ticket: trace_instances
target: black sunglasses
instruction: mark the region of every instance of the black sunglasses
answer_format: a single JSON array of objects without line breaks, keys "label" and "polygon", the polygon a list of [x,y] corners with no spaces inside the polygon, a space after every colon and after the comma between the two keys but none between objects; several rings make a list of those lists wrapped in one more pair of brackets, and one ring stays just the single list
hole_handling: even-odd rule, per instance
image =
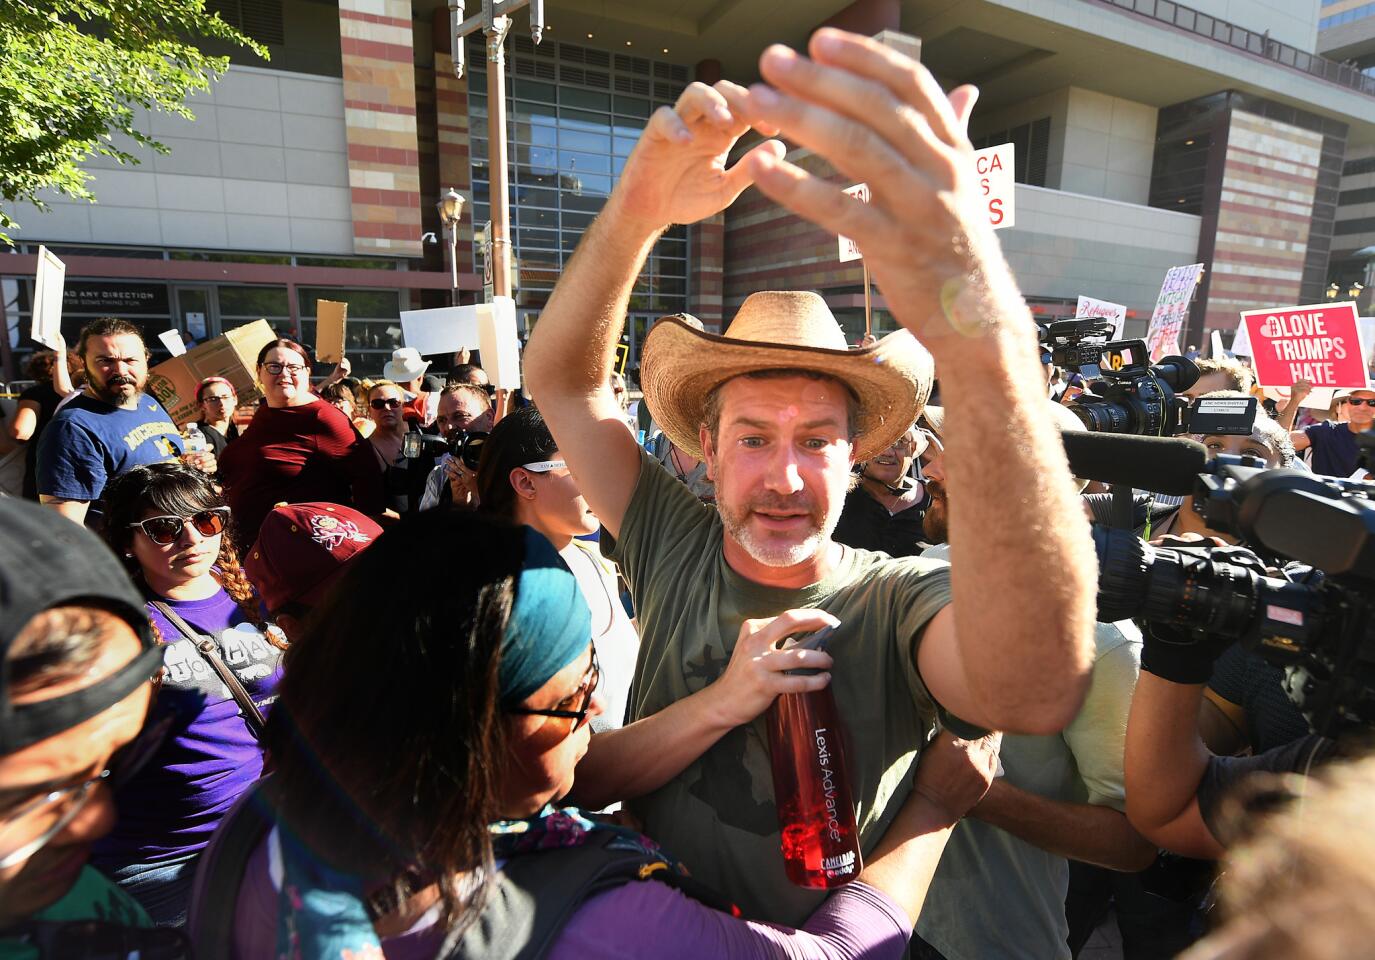
[{"label": "black sunglasses", "polygon": [[230,512],[229,507],[217,507],[204,510],[186,518],[169,515],[152,517],[130,524],[130,529],[139,528],[154,543],[160,545],[169,545],[175,542],[180,536],[188,522],[204,537],[218,535],[224,531]]},{"label": "black sunglasses", "polygon": [[[555,709],[539,709],[520,707],[509,708],[509,712],[521,715],[534,715],[575,720],[570,732],[580,727],[586,719],[592,699],[600,679],[600,669],[595,647],[592,647],[589,668],[577,690],[558,704]],[[572,704],[579,701],[579,706],[573,708]]]},{"label": "black sunglasses", "polygon": [[402,405],[402,401],[396,398],[378,398],[370,401],[370,405],[374,410],[391,409],[397,408]]},{"label": "black sunglasses", "polygon": [[1370,399],[1349,397],[1344,401],[1352,406],[1369,405],[1375,408],[1375,399]]}]

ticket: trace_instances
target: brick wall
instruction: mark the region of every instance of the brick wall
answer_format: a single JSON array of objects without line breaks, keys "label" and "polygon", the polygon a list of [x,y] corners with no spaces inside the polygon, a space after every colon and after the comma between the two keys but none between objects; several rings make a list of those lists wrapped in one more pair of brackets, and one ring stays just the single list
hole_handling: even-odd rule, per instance
[{"label": "brick wall", "polygon": [[1238,110],[1231,111],[1211,273],[1204,316],[1205,333],[1213,329],[1234,331],[1243,310],[1299,303],[1323,143],[1322,134]]},{"label": "brick wall", "polygon": [[352,205],[354,250],[357,254],[419,257],[421,252],[420,186],[411,5],[407,0],[340,0],[339,9],[349,175]]},{"label": "brick wall", "polygon": [[[467,70],[462,79],[455,77],[451,53],[437,50],[435,54],[435,83],[438,159],[439,193],[451,187],[470,201],[460,221],[457,250],[459,272],[475,272],[473,242],[471,165],[469,143],[468,96]],[[476,65],[469,63],[467,69],[484,69],[480,60]]]}]

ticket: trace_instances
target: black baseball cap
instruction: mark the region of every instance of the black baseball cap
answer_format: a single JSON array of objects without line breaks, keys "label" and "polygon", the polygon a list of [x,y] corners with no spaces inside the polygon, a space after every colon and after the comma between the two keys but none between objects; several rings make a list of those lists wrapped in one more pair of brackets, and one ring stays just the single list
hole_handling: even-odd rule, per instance
[{"label": "black baseball cap", "polygon": [[[127,697],[160,670],[165,649],[155,641],[142,599],[115,555],[95,534],[52,510],[27,501],[0,496],[0,755],[7,755],[69,729],[101,713]],[[57,606],[78,604],[102,608],[122,617],[135,629],[144,650],[114,674],[73,693],[16,706],[9,697],[9,649],[29,621],[43,611]]]}]

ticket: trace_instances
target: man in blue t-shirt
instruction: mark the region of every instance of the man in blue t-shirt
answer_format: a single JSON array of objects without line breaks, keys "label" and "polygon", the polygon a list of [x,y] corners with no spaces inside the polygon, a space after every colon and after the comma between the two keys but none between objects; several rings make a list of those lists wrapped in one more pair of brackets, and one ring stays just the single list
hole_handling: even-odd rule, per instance
[{"label": "man in blue t-shirt", "polygon": [[1375,390],[1360,389],[1352,391],[1336,391],[1334,401],[1343,407],[1347,415],[1346,422],[1328,421],[1311,425],[1303,430],[1291,432],[1291,436],[1296,452],[1312,448],[1311,468],[1315,473],[1344,478],[1348,477],[1356,470],[1359,451],[1356,435],[1369,431],[1375,424]]},{"label": "man in blue t-shirt", "polygon": [[[123,319],[100,319],[86,325],[81,332],[78,349],[87,370],[86,389],[59,410],[43,434],[38,452],[37,483],[40,501],[79,523],[99,519],[99,503],[107,483],[135,466],[175,459],[184,454],[183,442],[173,421],[158,401],[142,392],[148,376],[148,352],[138,328]],[[210,454],[190,454],[187,459],[200,468],[212,473],[216,467]]]}]

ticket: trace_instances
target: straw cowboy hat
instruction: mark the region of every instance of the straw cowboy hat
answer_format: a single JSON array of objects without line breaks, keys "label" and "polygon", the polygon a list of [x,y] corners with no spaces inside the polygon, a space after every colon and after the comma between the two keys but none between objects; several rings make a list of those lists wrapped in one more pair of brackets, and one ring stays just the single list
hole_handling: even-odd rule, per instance
[{"label": "straw cowboy hat", "polygon": [[758,292],[745,299],[724,337],[706,333],[673,316],[658,320],[645,339],[641,361],[641,384],[646,402],[657,423],[676,447],[700,459],[699,426],[703,423],[706,398],[716,387],[735,377],[753,372],[780,369],[801,369],[826,374],[846,383],[858,398],[860,409],[857,423],[853,424],[855,458],[862,461],[884,450],[914,423],[929,394],[934,370],[932,358],[907,331],[895,332],[867,349],[850,350],[840,326],[820,296],[807,292]]}]

